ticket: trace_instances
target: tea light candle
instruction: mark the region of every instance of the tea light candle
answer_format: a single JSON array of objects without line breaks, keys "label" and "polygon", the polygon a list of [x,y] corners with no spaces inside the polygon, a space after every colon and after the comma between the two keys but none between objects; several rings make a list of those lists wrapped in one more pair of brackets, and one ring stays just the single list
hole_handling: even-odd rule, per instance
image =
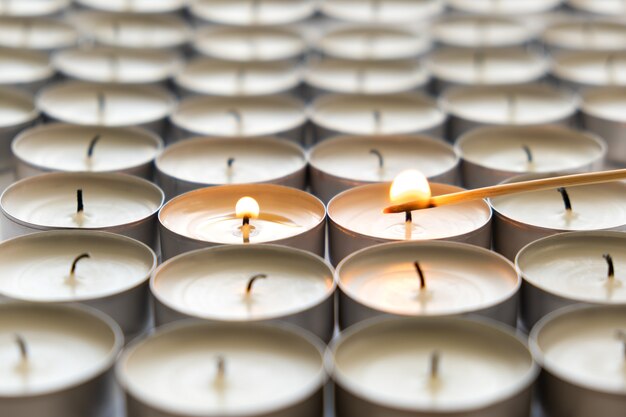
[{"label": "tea light candle", "polygon": [[43,230],[62,229],[94,229],[113,232],[134,238],[152,247],[155,243],[156,231],[156,215],[164,200],[163,192],[155,185],[146,180],[129,175],[106,173],[50,173],[20,180],[8,187],[0,197],[0,208],[2,212],[0,227],[3,239]]},{"label": "tea light candle", "polygon": [[99,11],[108,12],[142,14],[160,14],[177,12],[181,11],[186,6],[187,0],[111,0],[75,0],[81,6]]},{"label": "tea light candle", "polygon": [[72,0],[3,0],[0,5],[0,15],[7,16],[27,17],[32,16],[49,16],[57,14],[65,10],[70,4]]},{"label": "tea light candle", "polygon": [[533,14],[544,13],[560,6],[563,0],[526,0],[522,2],[515,0],[447,0],[448,5],[454,9],[464,12],[488,15],[490,14],[497,15],[503,15],[516,16],[522,14]]},{"label": "tea light candle", "polygon": [[198,58],[189,62],[184,69],[175,76],[174,82],[180,95],[189,95],[198,94],[214,96],[256,96],[295,92],[302,81],[303,76],[301,67],[289,61],[263,62],[238,62],[224,61],[207,58]]},{"label": "tea light candle", "polygon": [[199,135],[219,137],[251,137],[275,135],[290,139],[296,142],[302,142],[304,137],[304,128],[307,118],[304,103],[295,97],[284,95],[260,97],[191,97],[182,101],[170,119],[173,126],[172,133],[173,138],[178,139]]},{"label": "tea light candle", "polygon": [[128,237],[103,232],[91,231],[65,230],[30,234],[0,243],[0,294],[8,299],[39,303],[70,303],[77,302],[94,307],[112,317],[128,336],[145,330],[149,317],[148,295],[148,280],[157,263],[156,255],[145,245]]},{"label": "tea light candle", "polygon": [[[494,211],[494,249],[513,261],[520,249],[529,243],[540,238],[568,231],[626,230],[626,182],[610,182],[609,183],[571,187],[566,189],[537,191],[502,196],[491,199],[491,205]],[[540,178],[551,176],[544,174],[528,174],[512,178],[508,182]]]},{"label": "tea light candle", "polygon": [[72,26],[67,23],[58,20],[43,18],[30,18],[0,17],[0,46],[18,49],[39,50],[37,51],[49,52],[74,46],[78,41],[78,33]]},{"label": "tea light candle", "polygon": [[608,148],[607,157],[609,161],[626,165],[626,117],[623,112],[626,108],[626,87],[613,87],[603,87],[589,88],[582,92],[581,118],[584,128],[598,135],[607,141]]},{"label": "tea light candle", "polygon": [[255,61],[277,61],[301,58],[305,53],[308,46],[298,32],[287,28],[269,27],[235,27],[221,26],[215,27],[211,26],[203,28],[197,31],[193,46],[194,50],[199,54],[219,59],[242,62]]},{"label": "tea light candle", "polygon": [[626,390],[624,385],[625,349],[626,307],[622,306],[573,306],[553,313],[541,320],[532,330],[529,343],[534,358],[544,370],[540,380],[542,385],[541,400],[543,407],[552,417],[564,417],[575,413],[581,416],[589,416],[599,413],[607,417],[617,417],[622,415],[626,404]]},{"label": "tea light candle", "polygon": [[622,86],[626,85],[626,52],[622,51],[609,52],[603,51],[579,51],[575,52],[562,53],[556,56],[552,68],[552,73],[557,80],[566,85],[575,88],[585,88],[591,86]]},{"label": "tea light candle", "polygon": [[487,249],[455,242],[396,242],[369,247],[356,252],[344,259],[337,267],[337,276],[339,291],[339,325],[343,329],[370,318],[383,315],[402,316],[441,316],[471,314],[487,317],[515,327],[517,319],[518,293],[521,282],[511,262]]},{"label": "tea light candle", "polygon": [[192,138],[169,146],[156,160],[157,180],[168,199],[186,192],[200,188],[213,185],[251,183],[271,183],[304,189],[306,185],[306,174],[307,160],[303,149],[297,145],[279,138],[267,137],[256,137],[254,138]]},{"label": "tea light candle", "polygon": [[320,6],[320,11],[327,16],[331,18],[346,21],[365,23],[386,23],[390,24],[407,23],[414,23],[418,21],[427,21],[441,14],[445,9],[444,1],[440,0],[378,0],[366,2],[354,2],[350,0],[323,0]]},{"label": "tea light candle", "polygon": [[626,276],[624,272],[626,264],[625,234],[621,232],[572,232],[551,236],[534,241],[520,250],[515,261],[523,279],[521,313],[521,319],[528,329],[532,328],[538,320],[559,308],[577,303],[613,305],[626,305]]},{"label": "tea light candle", "polygon": [[396,27],[369,26],[357,26],[341,27],[329,30],[318,39],[315,45],[317,51],[325,56],[337,58],[357,60],[388,60],[411,59],[424,54],[431,49],[431,40],[425,34]]},{"label": "tea light candle", "polygon": [[293,188],[269,184],[255,184],[251,185],[231,185],[203,188],[186,193],[170,200],[159,213],[159,226],[163,259],[168,259],[179,254],[204,247],[228,244],[255,243],[276,243],[309,251],[323,257],[324,251],[326,210],[323,203],[308,193]]},{"label": "tea light candle", "polygon": [[152,178],[153,170],[152,164],[156,156],[161,152],[163,145],[161,139],[153,133],[139,128],[99,128],[56,123],[42,125],[26,130],[19,134],[12,143],[11,149],[16,161],[16,175],[18,179],[53,171],[69,171],[120,172],[139,176],[148,180]]},{"label": "tea light candle", "polygon": [[427,89],[430,78],[430,74],[424,65],[414,60],[404,60],[384,62],[373,60],[360,61],[326,58],[308,64],[305,80],[314,95],[320,95],[326,93],[367,94],[388,94],[419,91]]},{"label": "tea light candle", "polygon": [[388,318],[359,324],[342,333],[331,345],[327,353],[328,368],[335,383],[335,397],[338,408],[338,415],[370,417],[378,416],[399,417],[410,415],[418,417],[461,415],[472,417],[495,415],[517,417],[527,417],[530,412],[532,386],[539,372],[524,341],[518,338],[508,327],[477,321],[449,318]]},{"label": "tea light candle", "polygon": [[437,81],[437,90],[442,91],[451,86],[462,85],[510,85],[531,83],[540,80],[545,77],[548,67],[548,61],[543,55],[521,47],[468,49],[464,48],[445,47],[435,51],[428,62],[429,69]]},{"label": "tea light candle", "polygon": [[79,48],[62,51],[56,54],[53,59],[54,66],[63,75],[68,78],[94,82],[128,84],[165,84],[180,69],[181,61],[178,55],[168,51],[140,50],[135,50],[112,47],[95,47],[93,48]]},{"label": "tea light candle", "polygon": [[335,94],[321,96],[314,100],[311,106],[310,118],[312,122],[316,139],[320,140],[340,134],[365,135],[385,135],[423,133],[435,136],[442,136],[446,115],[431,98],[421,94],[413,93],[387,94],[374,96]]},{"label": "tea light candle", "polygon": [[510,18],[494,16],[480,16],[463,15],[446,17],[434,23],[431,29],[434,40],[445,45],[468,48],[491,47],[501,47],[523,45],[531,41],[534,35],[531,29],[521,21]]},{"label": "tea light candle", "polygon": [[334,282],[332,268],[321,258],[308,252],[276,245],[232,245],[202,249],[178,256],[161,265],[151,279],[151,290],[155,300],[155,321],[157,326],[174,321],[192,317],[217,322],[231,323],[252,322],[288,322],[307,329],[326,342],[332,338],[335,324],[334,315],[334,294],[336,286]]},{"label": "tea light candle", "polygon": [[147,128],[158,133],[164,131],[166,119],[175,107],[176,101],[174,97],[164,89],[153,86],[135,86],[112,84],[103,84],[68,81],[50,86],[41,91],[36,100],[38,108],[49,118],[57,121],[80,125],[110,127],[138,126]]},{"label": "tea light candle", "polygon": [[5,170],[13,167],[14,163],[11,154],[11,143],[16,134],[25,128],[34,124],[39,117],[39,113],[34,104],[32,96],[15,89],[7,87],[0,87],[0,170]]},{"label": "tea light candle", "polygon": [[626,13],[626,6],[622,0],[604,0],[599,2],[594,0],[567,0],[567,4],[572,7],[584,12],[602,15],[614,16]]},{"label": "tea light candle", "polygon": [[109,409],[112,399],[113,379],[110,371],[123,344],[123,337],[119,328],[112,319],[101,313],[84,307],[56,305],[40,305],[29,303],[0,303],[0,371],[3,376],[0,382],[0,409],[4,415],[17,416],[32,416],[44,414],[51,417],[79,417],[87,415],[102,415]]},{"label": "tea light candle", "polygon": [[193,18],[202,23],[211,23],[238,26],[271,26],[286,25],[307,19],[317,11],[317,0],[298,0],[294,1],[268,0],[195,0],[189,6],[189,10]]},{"label": "tea light candle", "polygon": [[128,415],[136,416],[159,415],[165,417],[188,417],[202,415],[289,417],[318,417],[324,412],[322,391],[326,378],[323,366],[323,346],[319,339],[293,328],[255,324],[213,324],[198,322],[185,322],[161,328],[147,338],[133,342],[125,349],[116,366],[117,379],[125,391]]},{"label": "tea light candle", "polygon": [[[464,242],[487,248],[491,246],[491,209],[485,201],[481,200],[413,212],[411,222],[407,222],[404,215],[388,215],[382,213],[383,208],[389,206],[391,201],[389,183],[379,183],[360,186],[344,191],[333,198],[328,204],[329,228],[329,258],[334,265],[353,252],[376,244],[402,240],[444,240]],[[430,183],[432,195],[444,194],[461,190],[459,187],[444,184]],[[407,223],[409,232],[407,237]]]},{"label": "tea light candle", "polygon": [[523,173],[532,172],[579,172],[596,171],[602,169],[607,152],[606,143],[600,138],[591,134],[557,126],[512,126],[510,127],[493,127],[477,128],[461,136],[456,143],[457,152],[461,155],[464,185],[470,189],[498,184],[507,179]]},{"label": "tea light candle", "polygon": [[0,48],[0,85],[5,86],[12,86],[30,93],[34,93],[44,85],[51,80],[55,73],[54,68],[50,65],[48,56],[44,53],[34,51],[6,48]]},{"label": "tea light candle", "polygon": [[560,89],[544,84],[529,84],[514,86],[470,87],[453,87],[444,92],[440,99],[441,106],[450,116],[450,122],[449,129],[453,139],[474,128],[489,125],[520,125],[524,126],[552,124],[557,125],[572,125],[578,108],[579,98],[568,91]]},{"label": "tea light candle", "polygon": [[459,179],[459,156],[451,146],[441,141],[425,136],[394,136],[380,137],[345,136],[328,139],[314,146],[309,153],[310,190],[323,201],[327,202],[333,197],[344,190],[369,183],[392,181],[399,173],[407,169],[417,168],[432,182],[456,183]]},{"label": "tea light candle", "polygon": [[610,20],[573,21],[570,20],[550,25],[542,35],[542,42],[550,48],[554,50],[564,49],[569,50],[608,50],[619,51],[626,48],[626,25]]}]

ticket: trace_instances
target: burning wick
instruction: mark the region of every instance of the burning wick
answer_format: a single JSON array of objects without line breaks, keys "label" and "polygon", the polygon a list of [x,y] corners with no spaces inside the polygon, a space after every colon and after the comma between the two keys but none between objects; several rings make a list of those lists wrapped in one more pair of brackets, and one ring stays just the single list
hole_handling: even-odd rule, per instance
[{"label": "burning wick", "polygon": [[602,255],[603,257],[606,261],[608,266],[607,277],[610,281],[613,281],[615,277],[613,260],[611,255],[607,253]]},{"label": "burning wick", "polygon": [[570,199],[567,191],[565,187],[560,187],[556,190],[561,194],[563,201],[567,214],[572,212],[572,207]]},{"label": "burning wick", "polygon": [[72,263],[70,270],[70,272],[67,280],[66,281],[67,283],[72,285],[76,284],[75,271],[76,271],[77,263],[81,260],[86,258],[90,258],[90,255],[87,253],[82,253],[76,257]]},{"label": "burning wick", "polygon": [[[431,196],[430,187],[426,178],[423,174],[416,170],[406,170],[397,175],[392,183],[390,189],[390,200],[394,203],[406,203],[415,200],[420,200],[429,201]],[[412,237],[412,215],[411,210],[405,210],[405,239],[409,241]]]},{"label": "burning wick", "polygon": [[257,218],[260,210],[257,202],[254,198],[246,196],[239,199],[236,205],[235,211],[238,218],[242,218],[242,225],[240,228],[242,235],[243,239],[243,243],[250,243],[250,234],[251,230],[250,219],[253,218]]},{"label": "burning wick", "polygon": [[516,94],[508,94],[506,98],[507,103],[508,115],[508,122],[511,124],[515,124],[516,117],[517,113],[517,99],[515,95]]},{"label": "burning wick", "polygon": [[214,381],[214,385],[219,388],[223,386],[225,382],[226,372],[226,362],[224,357],[220,355],[216,359],[216,372]]},{"label": "burning wick", "polygon": [[415,268],[420,280],[420,290],[422,291],[426,289],[426,282],[424,274],[419,263],[420,262],[415,261],[414,264]]},{"label": "burning wick", "polygon": [[253,276],[248,280],[248,281],[245,292],[246,296],[250,296],[254,282],[259,279],[263,279],[267,278],[267,274],[257,274]]},{"label": "burning wick", "polygon": [[375,134],[379,134],[381,129],[382,121],[382,115],[381,111],[376,109],[372,113],[373,120],[374,124],[374,132]]},{"label": "burning wick", "polygon": [[243,126],[243,118],[241,113],[236,109],[232,109],[226,112],[234,118],[236,125],[236,131],[237,135],[241,135]]}]

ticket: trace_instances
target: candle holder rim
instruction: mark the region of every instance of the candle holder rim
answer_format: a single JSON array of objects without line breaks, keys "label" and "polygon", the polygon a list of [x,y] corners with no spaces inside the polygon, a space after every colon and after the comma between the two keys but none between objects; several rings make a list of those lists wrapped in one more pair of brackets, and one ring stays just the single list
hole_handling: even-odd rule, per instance
[{"label": "candle holder rim", "polygon": [[[609,56],[619,56],[621,60],[626,58],[626,50],[620,50],[614,51],[608,50],[570,50],[568,51],[560,51],[552,55],[550,73],[555,78],[569,82],[583,85],[586,87],[607,87],[616,88],[626,86],[626,84],[620,84],[608,86],[597,80],[585,78],[575,71],[567,71],[568,63],[580,62],[586,59],[596,59],[604,64]],[[581,89],[581,95],[585,89]]]},{"label": "candle holder rim", "polygon": [[27,115],[17,123],[8,125],[0,125],[0,131],[12,129],[16,126],[21,126],[32,122],[39,118],[41,113],[37,105],[34,96],[28,93],[11,86],[2,85],[0,88],[0,99],[18,100],[22,104],[31,108]]},{"label": "candle holder rim", "polygon": [[[52,5],[56,6],[48,10],[44,13],[30,14],[26,13],[26,14],[4,14],[1,16],[14,17],[46,17],[51,16],[59,12],[68,7],[72,0],[55,0],[52,3]],[[11,10],[8,11],[11,12]]]},{"label": "candle holder rim", "polygon": [[[186,7],[187,0],[175,0],[165,4],[171,4],[171,6],[154,11],[148,11],[139,9],[138,10],[134,4],[132,8],[132,13],[140,15],[147,15],[173,13],[180,11]],[[80,6],[88,8],[90,10],[112,13],[129,13],[123,8],[118,9],[110,7],[102,6],[109,4],[107,1],[96,2],[88,0],[75,0]]]},{"label": "candle holder rim", "polygon": [[[323,15],[330,18],[345,22],[354,23],[362,23],[366,24],[373,23],[378,23],[381,21],[379,16],[361,20],[361,19],[354,18],[357,16],[341,13],[337,13],[335,8],[333,6],[332,1],[320,1],[319,12]],[[445,2],[441,0],[432,0],[428,2],[433,4],[432,8],[435,9],[433,12],[425,13],[418,16],[409,16],[407,19],[410,24],[416,20],[419,21],[435,18],[444,12],[446,7]],[[404,23],[394,20],[387,21],[382,21],[391,24],[400,23]]]},{"label": "candle holder rim", "polygon": [[249,26],[269,27],[292,24],[300,22],[313,16],[319,9],[319,4],[323,0],[307,0],[304,2],[312,4],[311,5],[305,14],[300,14],[295,18],[278,22],[262,23],[245,22],[243,21],[230,19],[222,20],[211,18],[211,13],[206,13],[206,7],[203,7],[203,3],[208,2],[205,0],[191,2],[187,7],[191,16],[207,23],[224,24],[236,27],[251,27]]},{"label": "candle holder rim", "polygon": [[48,55],[44,52],[36,50],[26,49],[18,49],[5,46],[0,46],[0,56],[6,56],[14,59],[29,58],[35,61],[39,64],[42,64],[42,70],[40,76],[37,77],[30,80],[20,80],[19,82],[10,84],[18,85],[47,79],[55,75],[55,70],[51,63]]},{"label": "candle holder rim", "polygon": [[[461,0],[461,2],[458,0],[448,0],[449,6],[454,10],[467,13],[471,15],[475,13],[495,13],[495,16],[512,16],[510,13],[511,12],[494,10],[493,6],[491,12],[487,12],[483,10],[479,7],[471,7],[472,1],[467,1]],[[544,6],[540,8],[535,8],[535,10],[523,12],[522,14],[527,14],[544,13],[557,7],[561,5],[564,0],[548,0],[543,2],[539,2]]]},{"label": "candle holder rim", "polygon": [[596,86],[587,88],[580,92],[581,98],[580,110],[583,115],[588,115],[606,121],[617,123],[626,123],[626,118],[620,120],[616,118],[608,116],[597,110],[594,107],[589,101],[592,96],[603,95],[605,94],[609,97],[617,95],[622,95],[624,98],[624,102],[626,102],[626,83],[625,85],[607,86]]},{"label": "candle holder rim", "polygon": [[[466,48],[484,47],[486,46],[498,48],[513,46],[524,45],[532,41],[535,35],[531,30],[520,21],[511,16],[488,14],[490,15],[470,14],[450,14],[437,20],[432,26],[431,30],[433,39],[437,42],[445,45]],[[511,40],[501,39],[495,42],[485,45],[470,41],[460,41],[453,39],[452,40],[445,33],[444,26],[465,21],[473,23],[480,22],[496,22],[506,24],[517,29],[521,29],[522,33]]]}]

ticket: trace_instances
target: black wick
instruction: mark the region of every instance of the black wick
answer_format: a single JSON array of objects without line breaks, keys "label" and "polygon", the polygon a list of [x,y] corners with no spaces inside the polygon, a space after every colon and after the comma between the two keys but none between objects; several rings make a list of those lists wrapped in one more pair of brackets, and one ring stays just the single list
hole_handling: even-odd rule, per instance
[{"label": "black wick", "polygon": [[70,273],[70,275],[74,275],[76,269],[77,263],[81,260],[86,258],[90,258],[90,255],[87,253],[82,253],[75,258],[71,266]]},{"label": "black wick", "polygon": [[605,260],[606,260],[608,267],[607,277],[610,279],[614,278],[615,273],[614,272],[614,265],[612,257],[610,254],[607,253],[602,255]]},{"label": "black wick", "polygon": [[253,276],[249,279],[249,280],[246,287],[246,294],[250,294],[253,286],[254,282],[259,279],[263,279],[267,278],[267,275],[265,274],[257,274]]},{"label": "black wick", "polygon": [[370,154],[377,156],[379,164],[379,168],[381,168],[382,169],[384,165],[384,160],[382,155],[380,151],[376,149],[371,149],[370,152]]},{"label": "black wick", "polygon": [[420,289],[422,290],[426,288],[426,282],[424,274],[419,263],[420,262],[415,261],[414,264],[416,270],[420,280]]},{"label": "black wick", "polygon": [[528,163],[532,163],[533,161],[533,157],[532,153],[530,149],[527,145],[523,145],[522,148],[526,154]]},{"label": "black wick", "polygon": [[25,340],[20,334],[16,334],[15,337],[15,341],[18,346],[22,360],[25,361],[28,357],[28,348]]},{"label": "black wick", "polygon": [[405,214],[405,222],[412,222],[412,212],[410,211],[406,211]]},{"label": "black wick", "polygon": [[561,194],[563,201],[563,202],[567,211],[571,211],[572,207],[570,199],[567,191],[565,187],[561,187],[556,190]]},{"label": "black wick", "polygon": [[234,161],[235,163],[235,158],[231,157],[230,156],[227,160],[227,166],[228,168],[232,168]]},{"label": "black wick", "polygon": [[101,114],[103,112],[106,105],[106,99],[104,93],[100,92],[98,92],[97,97],[98,106],[98,110]]},{"label": "black wick", "polygon": [[437,351],[433,351],[430,356],[430,375],[433,379],[438,377],[439,373],[440,357],[440,353]]},{"label": "black wick", "polygon": [[223,356],[222,357],[221,355],[217,357],[217,377],[221,379],[222,378],[224,377],[226,370],[226,362]]},{"label": "black wick", "polygon": [[374,123],[376,127],[380,126],[382,118],[382,114],[380,110],[375,110],[372,112],[373,120],[374,118]]},{"label": "black wick", "polygon": [[78,189],[76,190],[77,206],[77,213],[80,213],[84,211],[83,196],[83,191],[82,189]]},{"label": "black wick", "polygon": [[87,157],[90,158],[92,157],[95,145],[100,140],[101,136],[100,134],[96,134],[90,142],[88,146],[87,153]]}]

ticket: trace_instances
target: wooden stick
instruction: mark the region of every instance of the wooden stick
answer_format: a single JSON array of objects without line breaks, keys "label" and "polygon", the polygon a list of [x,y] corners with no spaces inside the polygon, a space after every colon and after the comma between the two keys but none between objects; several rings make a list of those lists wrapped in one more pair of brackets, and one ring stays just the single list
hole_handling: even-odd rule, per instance
[{"label": "wooden stick", "polygon": [[608,182],[626,179],[626,169],[620,169],[616,170],[577,174],[511,183],[492,186],[431,197],[428,201],[414,201],[402,204],[390,206],[383,210],[384,213],[398,213],[445,205],[465,202],[480,199],[500,196],[509,194],[543,190],[552,188],[585,185]]}]

